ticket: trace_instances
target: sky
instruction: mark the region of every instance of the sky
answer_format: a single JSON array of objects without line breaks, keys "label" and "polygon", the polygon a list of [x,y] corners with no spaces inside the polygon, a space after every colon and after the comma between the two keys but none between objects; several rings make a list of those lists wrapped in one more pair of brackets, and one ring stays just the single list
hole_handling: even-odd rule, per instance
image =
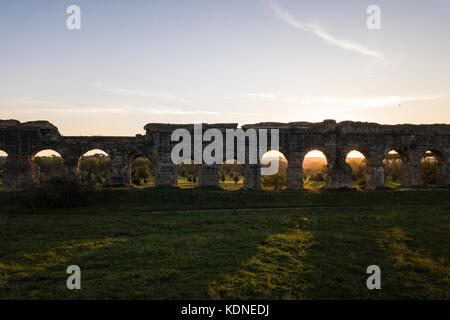
[{"label": "sky", "polygon": [[[131,136],[144,133],[144,125],[151,122],[178,123],[240,123],[309,121],[317,123],[326,119],[378,122],[386,124],[409,123],[450,123],[450,0],[411,1],[352,0],[306,1],[272,0],[166,0],[139,1],[135,0],[28,0],[14,1],[0,0],[0,119],[16,119],[20,121],[47,120],[56,126],[62,135],[118,135]],[[81,8],[81,30],[70,30],[66,27],[67,7],[74,4]],[[380,8],[381,30],[367,29],[367,6],[376,4]]]}]

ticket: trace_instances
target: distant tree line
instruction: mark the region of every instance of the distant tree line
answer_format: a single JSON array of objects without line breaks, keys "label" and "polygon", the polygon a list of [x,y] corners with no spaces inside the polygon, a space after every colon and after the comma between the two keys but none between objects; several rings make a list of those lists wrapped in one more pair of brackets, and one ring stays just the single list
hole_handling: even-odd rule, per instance
[{"label": "distant tree line", "polygon": [[198,165],[193,164],[193,160],[192,162],[187,164],[183,163],[178,166],[177,171],[179,177],[181,177],[189,182],[196,183],[198,182],[199,170]]},{"label": "distant tree line", "polygon": [[402,171],[403,163],[399,154],[395,153],[396,154],[392,154],[388,153],[384,161],[385,169],[385,182],[391,181],[397,183],[401,183],[402,177]]},{"label": "distant tree line", "polygon": [[[262,176],[261,180],[262,186],[263,188],[268,189],[279,190],[285,187],[286,187],[287,179],[287,170],[288,164],[285,158],[283,157],[279,157],[279,169],[277,173],[272,175],[266,175]],[[271,163],[269,163],[261,165],[264,167],[269,167]]]},{"label": "distant tree line", "polygon": [[236,159],[233,164],[227,164],[225,163],[220,165],[219,168],[219,179],[221,182],[225,182],[226,180],[230,180],[234,181],[235,184],[238,184],[242,177],[245,177],[245,166],[242,164],[238,164]]},{"label": "distant tree line", "polygon": [[88,156],[84,156],[80,159],[79,166],[79,171],[81,182],[84,184],[93,184],[99,185],[103,184],[108,177],[111,173],[111,160],[108,155],[98,154]]},{"label": "distant tree line", "polygon": [[[84,156],[80,159],[79,168],[80,180],[82,184],[93,185],[102,185],[111,172],[111,160],[109,157],[102,154],[94,154],[96,155]],[[34,171],[38,171],[34,174],[38,175],[38,179],[40,184],[44,183],[47,180],[57,177],[61,177],[64,173],[64,161],[61,157],[53,156],[40,156],[34,158]]]},{"label": "distant tree line", "polygon": [[366,159],[364,158],[348,158],[346,161],[349,166],[351,167],[352,171],[352,181],[356,182],[358,186],[365,186],[366,182]]},{"label": "distant tree line", "polygon": [[[421,160],[421,184],[426,186],[427,185],[436,185],[438,181],[440,175],[439,168],[439,157],[438,157],[432,153],[428,152]],[[385,168],[385,181],[392,181],[397,183],[401,183],[402,177],[403,163],[400,154],[388,154],[384,160]]]},{"label": "distant tree line", "polygon": [[[80,159],[79,166],[80,179],[83,184],[102,185],[111,173],[111,161],[110,156],[99,154],[89,156],[85,156]],[[50,178],[59,177],[64,174],[64,163],[61,157],[52,156],[34,157],[34,164],[38,173],[40,182]],[[147,157],[139,157],[132,162],[131,169],[131,182],[136,185],[153,183],[155,178],[155,168]],[[439,157],[428,153],[421,161],[422,170],[421,181],[422,185],[436,185],[440,174],[439,169]],[[402,168],[403,164],[399,154],[388,154],[384,160],[385,170],[385,180],[400,183],[402,178]],[[262,186],[269,189],[280,189],[286,186],[287,174],[287,162],[284,157],[280,157],[280,168],[278,174],[262,177]],[[219,166],[219,181],[231,180],[237,184],[245,174],[245,166],[235,162],[234,164],[223,164]],[[322,182],[326,181],[326,165],[319,161],[313,161],[303,168],[303,181],[313,181]],[[351,158],[346,161],[352,169],[352,180],[356,181],[358,185],[365,185],[366,177],[366,159]],[[178,166],[178,175],[193,183],[198,183],[198,165],[190,164],[182,164]],[[4,174],[6,157],[0,157],[0,183]]]},{"label": "distant tree line", "polygon": [[327,169],[326,164],[326,160],[320,160],[316,159],[310,160],[306,159],[304,160],[303,169],[303,180],[306,182],[311,181],[322,182],[326,181]]},{"label": "distant tree line", "polygon": [[432,155],[424,157],[421,161],[422,170],[421,177],[421,183],[424,185],[436,185],[439,179],[440,174],[439,169],[439,157],[431,156]]},{"label": "distant tree line", "polygon": [[155,170],[151,162],[148,158],[144,157],[137,157],[132,163],[131,168],[131,182],[135,185],[141,185],[142,183],[147,184],[154,184],[155,178]]}]

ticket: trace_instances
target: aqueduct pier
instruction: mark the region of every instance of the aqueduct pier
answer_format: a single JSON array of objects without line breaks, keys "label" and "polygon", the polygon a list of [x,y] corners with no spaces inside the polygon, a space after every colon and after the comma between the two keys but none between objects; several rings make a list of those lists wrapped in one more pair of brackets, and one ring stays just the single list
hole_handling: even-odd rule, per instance
[{"label": "aqueduct pier", "polygon": [[[293,189],[301,189],[303,185],[302,172],[303,159],[309,151],[319,150],[327,157],[327,171],[326,188],[351,187],[351,169],[345,161],[348,152],[356,149],[366,157],[366,189],[374,189],[384,186],[384,166],[383,161],[389,151],[396,151],[403,161],[402,186],[409,187],[420,185],[421,167],[421,160],[427,151],[431,151],[438,158],[439,186],[450,185],[450,124],[414,125],[407,124],[395,125],[386,125],[347,121],[338,123],[333,120],[326,120],[320,123],[297,122],[283,123],[260,123],[242,126],[243,130],[279,129],[279,150],[288,159],[287,187]],[[146,134],[132,137],[82,136],[62,136],[54,125],[46,121],[36,121],[21,123],[16,120],[0,120],[0,149],[8,154],[3,177],[4,189],[8,191],[28,189],[34,183],[36,174],[33,162],[34,156],[41,150],[50,149],[59,153],[64,161],[65,174],[74,178],[79,178],[79,160],[83,154],[92,149],[100,149],[109,154],[112,162],[112,169],[107,183],[113,185],[130,185],[130,171],[131,163],[136,157],[147,156],[156,168],[155,186],[176,185],[177,181],[176,165],[171,162],[172,147],[178,142],[171,142],[171,133],[178,128],[185,128],[193,133],[193,124],[173,124],[151,123],[145,126]],[[261,189],[260,164],[249,164],[246,160],[245,181],[245,189]],[[205,186],[218,186],[218,165],[205,165],[200,165],[199,184]],[[216,128],[223,132],[227,129],[237,129],[237,123],[224,123],[220,124],[203,124],[203,129]],[[246,141],[246,151],[250,141]]]}]

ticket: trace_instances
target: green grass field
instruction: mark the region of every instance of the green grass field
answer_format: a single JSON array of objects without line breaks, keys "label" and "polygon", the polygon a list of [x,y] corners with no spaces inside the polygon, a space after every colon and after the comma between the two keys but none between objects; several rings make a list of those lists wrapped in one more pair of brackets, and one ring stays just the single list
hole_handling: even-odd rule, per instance
[{"label": "green grass field", "polygon": [[[450,193],[449,189],[362,192],[298,191],[228,191],[183,189],[135,189],[94,192],[85,204],[77,208],[49,209],[42,205],[35,205],[26,195],[0,193],[0,299],[245,299],[450,299],[449,239]],[[66,267],[73,264],[79,265],[82,272],[82,290],[66,289]],[[368,290],[366,286],[366,267],[375,264],[381,267],[381,290]]]},{"label": "green grass field", "polygon": [[[244,178],[242,177],[237,183],[229,177],[227,175],[227,179],[224,181],[220,181],[219,186],[223,189],[232,191],[241,189],[244,185]],[[179,188],[184,189],[194,188],[198,186],[198,183],[195,183],[187,180],[187,178],[178,176],[180,177],[178,177],[177,185]],[[142,189],[154,187],[154,181],[151,181],[147,183],[142,183],[138,186],[134,185],[133,187],[135,188]],[[0,188],[2,187],[0,182]]]}]

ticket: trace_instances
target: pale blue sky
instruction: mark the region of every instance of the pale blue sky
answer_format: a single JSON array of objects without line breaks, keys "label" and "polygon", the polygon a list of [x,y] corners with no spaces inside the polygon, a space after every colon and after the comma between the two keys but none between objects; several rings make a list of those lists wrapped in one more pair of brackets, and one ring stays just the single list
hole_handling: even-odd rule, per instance
[{"label": "pale blue sky", "polygon": [[[241,124],[265,121],[321,121],[325,119],[371,121],[383,123],[419,123],[450,122],[450,0],[419,1],[337,0],[322,1],[256,0],[160,0],[144,1],[132,0],[26,1],[0,0],[0,119],[16,119],[23,121],[46,119],[57,125],[63,135],[132,135],[143,132],[143,126],[150,122],[237,122]],[[66,27],[66,8],[73,3],[81,7],[81,30],[70,31]],[[366,8],[374,3],[381,8],[381,30],[368,30],[366,26]]]}]

